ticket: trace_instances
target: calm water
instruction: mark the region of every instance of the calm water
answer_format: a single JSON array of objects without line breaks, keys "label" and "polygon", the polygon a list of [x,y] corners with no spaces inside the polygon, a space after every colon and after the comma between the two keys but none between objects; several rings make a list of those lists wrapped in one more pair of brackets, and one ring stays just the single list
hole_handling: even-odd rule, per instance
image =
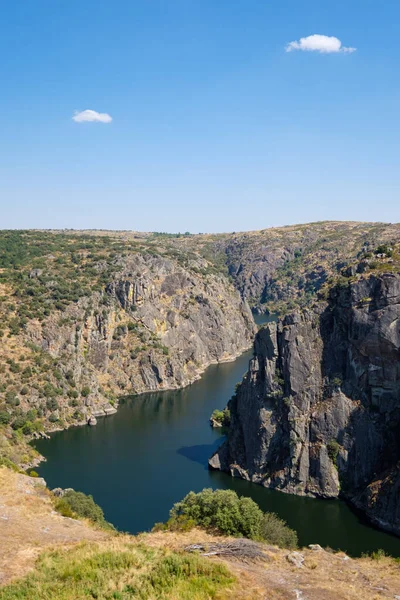
[{"label": "calm water", "polygon": [[301,544],[318,543],[356,555],[381,548],[396,556],[400,556],[400,539],[368,527],[342,501],[327,501],[291,496],[263,488],[221,473],[207,471],[207,459],[223,440],[221,433],[210,428],[208,420],[213,408],[223,408],[246,370],[252,352],[247,352],[234,362],[209,367],[202,379],[184,390],[141,395],[125,401],[114,416],[99,419],[96,427],[74,428],[53,434],[50,440],[37,441],[36,447],[49,460],[38,469],[50,487],[71,487],[91,494],[104,510],[106,518],[121,530],[133,533],[150,529],[155,522],[167,520],[170,507],[190,490],[199,491],[205,487],[232,489],[255,500],[262,509],[276,512],[297,530]]}]

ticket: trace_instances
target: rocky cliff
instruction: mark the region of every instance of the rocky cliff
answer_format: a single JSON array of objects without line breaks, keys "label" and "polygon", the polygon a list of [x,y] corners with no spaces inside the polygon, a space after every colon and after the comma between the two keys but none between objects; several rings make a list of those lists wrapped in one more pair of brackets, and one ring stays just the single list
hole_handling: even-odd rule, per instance
[{"label": "rocky cliff", "polygon": [[165,246],[155,248],[142,242],[116,242],[109,238],[19,232],[4,234],[5,253],[0,255],[0,339],[0,459],[4,455],[19,465],[32,464],[31,450],[22,441],[47,431],[85,423],[95,424],[97,416],[115,412],[119,397],[142,392],[180,388],[196,380],[209,364],[233,359],[252,345],[256,329],[251,311],[227,277],[219,273],[203,257],[171,250]]},{"label": "rocky cliff", "polygon": [[255,309],[261,311],[268,310],[282,313],[309,305],[322,286],[332,278],[336,277],[343,268],[363,256],[371,256],[378,247],[383,244],[393,245],[400,240],[400,226],[396,224],[352,222],[326,222],[321,222],[266,229],[258,231],[242,232],[214,235],[182,236],[168,241],[175,247],[189,249],[200,254],[216,265],[227,269],[242,297],[248,300]]},{"label": "rocky cliff", "polygon": [[288,315],[277,324],[270,324],[258,333],[249,370],[237,392],[230,402],[231,422],[228,440],[210,461],[210,466],[284,492],[333,498],[342,494],[363,510],[378,526],[400,534],[400,474],[398,464],[400,457],[400,274],[384,274],[367,277],[362,276],[333,288],[326,302],[319,302],[311,309]]},{"label": "rocky cliff", "polygon": [[[66,384],[66,391],[85,388],[84,399],[78,411],[85,419],[88,414],[100,415],[112,410],[108,397],[141,392],[184,387],[194,381],[209,364],[221,361],[231,360],[251,345],[255,329],[251,312],[238,293],[224,277],[215,275],[203,276],[196,273],[196,261],[191,267],[183,268],[170,259],[159,256],[136,254],[120,259],[116,271],[104,290],[67,307],[61,316],[55,312],[43,321],[29,321],[24,334],[32,344],[31,348],[38,348],[52,357],[57,364],[60,372],[59,381]],[[40,404],[40,391],[33,388],[27,399],[31,407]],[[71,406],[61,404],[56,416],[65,418]]]}]

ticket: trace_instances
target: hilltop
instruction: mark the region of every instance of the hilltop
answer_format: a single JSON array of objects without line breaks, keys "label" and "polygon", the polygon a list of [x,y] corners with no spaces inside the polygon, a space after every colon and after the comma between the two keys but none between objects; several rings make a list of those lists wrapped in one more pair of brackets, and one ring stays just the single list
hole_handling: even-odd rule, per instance
[{"label": "hilltop", "polygon": [[200,548],[229,547],[235,539],[212,535],[200,529],[184,532],[161,532],[131,536],[97,529],[89,521],[63,517],[54,510],[54,498],[42,481],[0,468],[0,587],[0,600],[80,600],[89,596],[110,600],[138,597],[144,600],[200,600],[217,599],[260,600],[267,597],[271,600],[353,600],[394,599],[400,587],[400,572],[398,562],[379,553],[362,559],[352,559],[341,553],[333,553],[316,546],[300,550],[297,554],[266,544],[256,544],[258,557],[245,560],[228,554],[205,556],[189,553],[188,548],[194,544]]}]

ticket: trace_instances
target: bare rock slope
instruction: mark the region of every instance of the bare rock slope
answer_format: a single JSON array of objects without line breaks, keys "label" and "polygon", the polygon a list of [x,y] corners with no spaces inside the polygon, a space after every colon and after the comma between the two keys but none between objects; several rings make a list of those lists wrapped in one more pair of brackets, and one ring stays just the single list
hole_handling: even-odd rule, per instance
[{"label": "bare rock slope", "polygon": [[270,324],[258,333],[249,370],[237,392],[230,402],[231,424],[228,440],[210,461],[210,465],[269,487],[295,494],[334,497],[342,494],[364,510],[371,520],[384,529],[400,534],[399,472],[400,448],[399,428],[400,422],[400,274],[383,274],[364,278],[334,287],[327,302],[319,302],[311,309],[288,315],[277,324]]}]

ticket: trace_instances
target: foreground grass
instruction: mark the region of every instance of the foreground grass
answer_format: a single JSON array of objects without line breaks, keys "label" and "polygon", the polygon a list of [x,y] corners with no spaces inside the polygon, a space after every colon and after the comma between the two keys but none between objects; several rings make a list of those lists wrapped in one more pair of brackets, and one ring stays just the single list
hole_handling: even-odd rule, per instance
[{"label": "foreground grass", "polygon": [[37,562],[35,571],[24,578],[0,589],[0,600],[78,600],[92,598],[104,600],[123,600],[133,598],[144,600],[203,600],[214,599],[223,600],[229,597],[235,580],[224,565],[215,563],[195,555],[184,555],[161,548],[152,548],[116,538],[105,543],[82,543],[69,550],[63,549],[44,553]]}]

